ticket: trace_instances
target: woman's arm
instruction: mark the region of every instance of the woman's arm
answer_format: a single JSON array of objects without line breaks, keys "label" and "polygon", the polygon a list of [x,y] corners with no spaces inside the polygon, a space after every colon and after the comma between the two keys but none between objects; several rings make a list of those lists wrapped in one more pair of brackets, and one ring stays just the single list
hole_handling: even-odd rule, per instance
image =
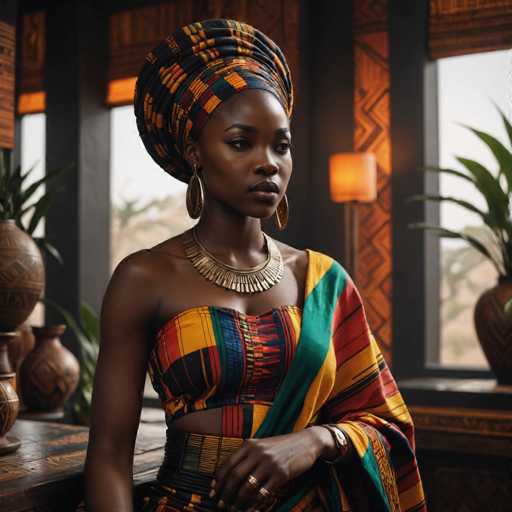
[{"label": "woman's arm", "polygon": [[148,261],[149,256],[142,251],[128,257],[120,263],[113,275],[104,297],[101,315],[101,339],[99,356],[95,376],[92,404],[91,427],[85,467],[85,489],[88,512],[129,512],[133,511],[132,498],[132,470],[134,447],[140,416],[149,349],[150,323],[158,307],[156,281]]}]

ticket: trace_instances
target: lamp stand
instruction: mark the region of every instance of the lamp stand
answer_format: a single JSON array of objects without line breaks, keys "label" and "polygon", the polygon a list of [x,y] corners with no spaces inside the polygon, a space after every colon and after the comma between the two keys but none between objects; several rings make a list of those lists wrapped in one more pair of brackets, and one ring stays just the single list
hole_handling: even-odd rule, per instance
[{"label": "lamp stand", "polygon": [[345,203],[344,228],[344,265],[354,281],[356,281],[357,273],[358,235],[358,222],[357,201],[352,201]]}]

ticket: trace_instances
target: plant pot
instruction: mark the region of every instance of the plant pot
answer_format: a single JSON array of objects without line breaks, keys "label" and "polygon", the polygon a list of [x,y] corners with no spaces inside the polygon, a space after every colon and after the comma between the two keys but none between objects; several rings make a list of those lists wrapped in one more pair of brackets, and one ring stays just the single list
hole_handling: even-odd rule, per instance
[{"label": "plant pot", "polygon": [[66,326],[60,324],[48,326],[32,328],[36,341],[36,345],[33,351],[28,354],[20,368],[20,382],[23,401],[27,408],[32,411],[51,412],[62,410],[65,402],[74,392],[78,383],[80,371],[77,359],[68,349],[63,346],[59,338],[65,332]]},{"label": "plant pot", "polygon": [[504,309],[506,302],[512,298],[512,279],[502,279],[499,284],[483,293],[475,306],[474,319],[476,330],[482,348],[492,370],[496,377],[499,384],[504,385],[512,385],[512,319],[505,314]]},{"label": "plant pot", "polygon": [[38,247],[31,237],[16,226],[14,220],[1,220],[0,225],[0,332],[10,332],[16,330],[28,317],[33,310],[44,288],[45,281],[43,260]]},{"label": "plant pot", "polygon": [[19,381],[19,370],[23,361],[26,357],[35,347],[35,337],[30,326],[26,321],[18,327],[16,336],[7,346],[8,354],[12,369],[16,375],[16,383],[15,388],[21,401]]},{"label": "plant pot", "polygon": [[8,436],[7,434],[14,424],[18,415],[19,409],[19,402],[17,394],[13,386],[15,377],[15,373],[12,370],[8,356],[7,347],[8,343],[16,336],[16,332],[0,332],[0,455],[4,455],[15,451],[20,445],[20,440],[13,436]]}]

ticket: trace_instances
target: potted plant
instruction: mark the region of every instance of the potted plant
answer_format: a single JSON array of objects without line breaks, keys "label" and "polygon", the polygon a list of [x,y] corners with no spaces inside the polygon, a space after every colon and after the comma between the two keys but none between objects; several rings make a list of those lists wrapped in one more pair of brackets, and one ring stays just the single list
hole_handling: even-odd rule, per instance
[{"label": "potted plant", "polygon": [[[18,279],[11,282],[0,282],[0,330],[11,330],[18,329],[19,335],[9,346],[10,357],[16,372],[25,355],[34,343],[30,328],[24,324],[37,302],[44,287],[44,264],[41,253],[47,253],[62,264],[62,259],[56,248],[43,236],[34,236],[34,232],[42,219],[46,216],[56,189],[55,179],[62,173],[63,169],[49,171],[46,175],[29,185],[27,184],[34,171],[34,165],[23,173],[20,166],[12,168],[9,152],[4,150],[0,154],[0,267],[5,273],[5,269],[10,268],[12,273],[17,274]],[[51,186],[39,198],[33,199],[42,187],[51,183]]]},{"label": "potted plant", "polygon": [[455,176],[472,184],[485,200],[486,208],[482,209],[461,198],[437,195],[419,195],[411,197],[411,201],[426,201],[451,203],[476,214],[481,218],[485,229],[490,236],[491,242],[487,244],[469,232],[458,232],[438,226],[421,223],[412,224],[411,227],[426,229],[446,238],[461,239],[470,245],[491,262],[498,274],[497,284],[483,293],[475,304],[474,319],[477,334],[485,355],[500,384],[512,384],[512,220],[511,216],[512,180],[512,125],[502,111],[497,107],[507,133],[508,139],[506,145],[490,134],[468,126],[463,125],[480,139],[491,151],[497,163],[498,170],[495,174],[481,164],[473,160],[461,157],[455,157],[462,166],[464,171],[437,167],[427,167],[427,171]]}]

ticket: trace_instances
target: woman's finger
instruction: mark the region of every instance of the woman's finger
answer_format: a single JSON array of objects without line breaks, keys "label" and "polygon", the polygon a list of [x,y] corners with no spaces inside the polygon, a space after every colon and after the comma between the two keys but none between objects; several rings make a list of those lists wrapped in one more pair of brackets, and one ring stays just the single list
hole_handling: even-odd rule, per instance
[{"label": "woman's finger", "polygon": [[211,483],[212,488],[210,493],[210,497],[218,499],[219,494],[221,493],[226,483],[226,479],[229,478],[229,475],[233,468],[237,466],[246,456],[248,448],[246,442],[238,450],[228,457],[224,463],[216,470],[214,478]]},{"label": "woman's finger", "polygon": [[246,451],[244,458],[236,464],[231,466],[231,467],[223,476],[222,481],[216,484],[217,491],[216,496],[219,508],[228,507],[234,505],[239,488],[240,488],[258,463],[258,461],[254,456],[250,456]]},{"label": "woman's finger", "polygon": [[233,503],[236,508],[248,509],[246,508],[248,507],[257,505],[264,502],[265,495],[259,492],[262,487],[267,488],[270,477],[270,467],[260,463],[255,467],[253,469],[240,484]]}]

